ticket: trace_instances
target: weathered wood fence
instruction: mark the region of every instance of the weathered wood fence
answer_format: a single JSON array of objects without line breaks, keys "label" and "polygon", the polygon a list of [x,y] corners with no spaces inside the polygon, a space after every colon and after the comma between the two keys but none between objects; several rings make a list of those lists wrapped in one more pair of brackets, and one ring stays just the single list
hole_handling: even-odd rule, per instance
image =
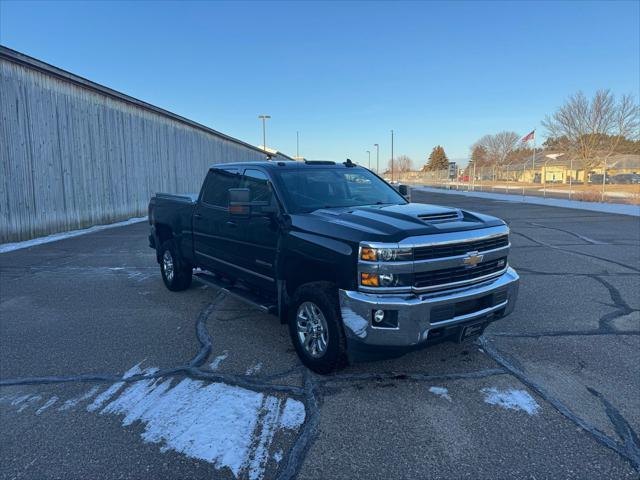
[{"label": "weathered wood fence", "polygon": [[210,164],[222,162],[264,160],[264,151],[191,121],[6,48],[0,46],[0,243],[24,240],[53,233],[113,222],[145,215],[150,196],[156,192],[196,192]]}]

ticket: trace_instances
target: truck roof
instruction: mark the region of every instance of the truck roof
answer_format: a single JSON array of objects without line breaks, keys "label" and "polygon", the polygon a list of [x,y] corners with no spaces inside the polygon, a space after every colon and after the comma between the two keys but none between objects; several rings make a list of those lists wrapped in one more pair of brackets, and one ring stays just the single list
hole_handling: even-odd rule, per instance
[{"label": "truck roof", "polygon": [[269,169],[294,169],[305,168],[324,167],[347,168],[362,167],[348,160],[344,162],[338,162],[323,160],[287,161],[277,160],[273,160],[271,161],[239,162],[211,164],[210,169],[218,168],[239,167],[255,167],[257,166]]}]

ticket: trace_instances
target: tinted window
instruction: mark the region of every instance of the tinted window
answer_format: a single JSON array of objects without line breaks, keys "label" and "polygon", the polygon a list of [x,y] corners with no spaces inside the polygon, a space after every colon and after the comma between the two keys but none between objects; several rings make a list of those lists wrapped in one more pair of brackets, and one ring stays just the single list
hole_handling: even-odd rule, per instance
[{"label": "tinted window", "polygon": [[271,196],[271,192],[268,181],[267,175],[261,171],[246,169],[244,175],[242,185],[243,188],[249,188],[251,192],[251,201],[263,201],[270,202]]},{"label": "tinted window", "polygon": [[240,179],[236,171],[219,170],[217,168],[209,173],[202,199],[203,202],[212,205],[228,208],[228,189],[233,188],[238,188],[240,184]]},{"label": "tinted window", "polygon": [[322,169],[317,168],[301,169],[283,171],[280,175],[284,184],[284,192],[288,199],[288,205],[291,211],[298,212],[307,212],[322,208],[335,208],[353,206],[390,204],[403,204],[408,202],[390,186],[367,170],[363,169],[332,168]]}]

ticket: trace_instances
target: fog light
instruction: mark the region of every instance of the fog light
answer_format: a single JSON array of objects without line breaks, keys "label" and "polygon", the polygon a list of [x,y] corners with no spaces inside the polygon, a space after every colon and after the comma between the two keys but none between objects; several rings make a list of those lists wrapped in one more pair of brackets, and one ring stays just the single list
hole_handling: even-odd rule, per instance
[{"label": "fog light", "polygon": [[384,274],[380,274],[379,276],[379,280],[383,287],[384,286],[393,286],[395,282],[395,278],[393,274],[391,273],[386,273]]},{"label": "fog light", "polygon": [[384,310],[376,310],[374,313],[374,321],[377,323],[383,322],[385,314]]}]

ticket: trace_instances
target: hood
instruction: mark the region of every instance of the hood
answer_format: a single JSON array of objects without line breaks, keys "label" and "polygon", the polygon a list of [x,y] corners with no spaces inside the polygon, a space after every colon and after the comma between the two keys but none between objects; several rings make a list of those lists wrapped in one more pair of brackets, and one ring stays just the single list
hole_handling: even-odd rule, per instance
[{"label": "hood", "polygon": [[503,221],[494,217],[450,207],[416,203],[400,205],[348,207],[331,209],[320,209],[311,213],[291,215],[291,224],[294,229],[338,239],[356,242],[364,241],[397,242],[406,237],[475,229],[503,225]]}]

